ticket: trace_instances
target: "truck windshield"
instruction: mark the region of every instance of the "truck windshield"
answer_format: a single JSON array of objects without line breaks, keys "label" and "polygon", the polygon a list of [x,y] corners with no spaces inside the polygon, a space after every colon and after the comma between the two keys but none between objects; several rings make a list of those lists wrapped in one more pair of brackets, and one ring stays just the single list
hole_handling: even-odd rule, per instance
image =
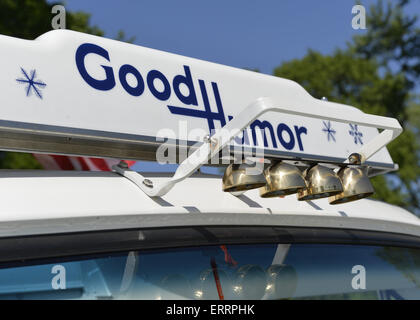
[{"label": "truck windshield", "polygon": [[32,261],[21,263],[2,263],[0,267],[0,298],[7,299],[307,299],[420,299],[420,250],[408,248],[343,244],[250,244],[246,245],[220,245],[170,249],[140,250],[121,253]]}]

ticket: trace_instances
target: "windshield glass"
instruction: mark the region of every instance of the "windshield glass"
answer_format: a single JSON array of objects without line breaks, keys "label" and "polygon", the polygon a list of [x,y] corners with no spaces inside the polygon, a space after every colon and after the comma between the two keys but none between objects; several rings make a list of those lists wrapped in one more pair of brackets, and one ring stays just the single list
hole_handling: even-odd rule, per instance
[{"label": "windshield glass", "polygon": [[420,299],[420,250],[394,247],[322,244],[261,244],[255,245],[205,246],[192,248],[131,251],[123,253],[60,259],[22,264],[2,263],[0,271],[0,297],[4,299],[176,299],[293,299],[297,298],[326,299]]}]

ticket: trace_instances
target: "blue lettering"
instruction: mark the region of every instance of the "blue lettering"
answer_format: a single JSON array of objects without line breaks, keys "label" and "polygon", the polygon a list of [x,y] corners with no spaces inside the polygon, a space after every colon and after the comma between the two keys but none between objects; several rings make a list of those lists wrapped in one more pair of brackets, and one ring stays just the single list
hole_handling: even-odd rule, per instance
[{"label": "blue lettering", "polygon": [[[198,104],[196,94],[195,92],[191,74],[190,69],[189,67],[184,65],[185,76],[181,75],[178,75],[174,77],[173,82],[173,89],[175,93],[180,101],[187,105],[193,105],[197,106]],[[184,96],[181,92],[179,87],[182,83],[186,85],[190,93],[186,96]]]},{"label": "blue lettering", "polygon": [[[139,96],[144,92],[144,88],[145,88],[143,79],[139,71],[132,66],[127,64],[126,64],[122,66],[121,67],[119,71],[119,76],[120,82],[123,87],[130,95],[135,96]],[[137,86],[135,87],[131,87],[128,83],[126,79],[127,74],[131,74],[136,78],[137,82]]]},{"label": "blue lettering", "polygon": [[[184,65],[184,74],[179,74],[174,77],[172,81],[172,86],[164,74],[158,70],[152,70],[148,72],[146,79],[147,86],[154,97],[162,101],[166,101],[170,98],[172,89],[177,97],[179,101],[185,105],[199,106],[191,71],[189,66]],[[198,79],[204,110],[179,106],[166,105],[172,114],[205,119],[207,122],[210,134],[213,134],[215,129],[215,121],[219,121],[221,127],[225,126],[226,119],[217,83],[211,81],[211,86],[217,111],[212,111],[209,98],[204,80]],[[278,149],[277,139],[284,148],[291,151],[296,145],[296,140],[300,151],[304,151],[302,139],[302,134],[307,135],[307,128],[294,125],[294,133],[289,126],[284,123],[280,123],[277,127],[277,136],[272,124],[268,121],[255,120],[250,126],[254,146],[258,145],[256,130],[260,130],[262,134],[263,138],[264,147],[270,147],[266,134],[268,129],[271,140],[272,147]],[[89,54],[95,54],[100,56],[110,62],[110,58],[107,50],[97,45],[89,43],[86,43],[79,46],[75,54],[76,64],[80,74],[87,84],[96,89],[105,91],[110,90],[115,87],[116,83],[113,69],[111,66],[101,65],[105,72],[105,79],[101,80],[95,79],[87,72],[85,64],[85,57]],[[140,72],[134,66],[127,64],[123,64],[119,69],[118,75],[120,83],[126,92],[131,95],[137,97],[143,95],[145,88],[145,82]],[[248,130],[243,130],[242,135],[239,135],[233,139],[237,144],[244,145],[250,145],[250,140],[248,136]],[[134,87],[127,82],[127,74],[131,74],[136,79],[137,83]],[[163,89],[158,90],[155,85],[155,81],[160,81],[163,85]],[[180,89],[181,85],[185,85],[188,90],[188,94],[183,94]],[[229,122],[233,118],[228,115]]]},{"label": "blue lettering", "polygon": [[[170,84],[169,83],[165,76],[160,71],[156,70],[152,70],[148,73],[147,78],[147,82],[149,89],[154,96],[158,99],[164,101],[169,99],[171,92]],[[154,82],[157,78],[158,79],[163,83],[164,88],[162,92],[158,91],[155,87]]]},{"label": "blue lettering", "polygon": [[112,67],[101,65],[105,72],[106,78],[103,80],[99,80],[95,79],[89,75],[86,69],[84,61],[87,54],[92,53],[96,54],[104,58],[108,61],[110,61],[109,55],[107,51],[101,47],[90,43],[80,45],[76,52],[76,64],[80,74],[85,81],[92,87],[96,89],[105,91],[111,89],[116,85]]},{"label": "blue lettering", "polygon": [[[295,142],[294,136],[292,131],[286,124],[282,123],[280,123],[277,128],[277,134],[280,142],[284,148],[288,150],[292,150],[294,148]],[[283,136],[283,132],[286,132],[289,136],[289,140],[288,142],[284,140]]]},{"label": "blue lettering", "polygon": [[212,86],[218,112],[211,111],[210,103],[204,81],[199,79],[199,84],[203,100],[204,106],[204,110],[200,110],[192,109],[182,107],[167,105],[172,114],[175,114],[188,116],[207,119],[210,134],[213,134],[215,129],[214,121],[216,120],[220,121],[222,128],[226,123],[224,112],[217,85],[216,83],[212,82]]},{"label": "blue lettering", "polygon": [[254,145],[258,145],[255,128],[258,127],[261,132],[263,137],[264,137],[264,146],[268,148],[268,143],[266,133],[265,135],[265,130],[268,129],[270,133],[272,142],[274,148],[277,148],[277,143],[275,137],[274,130],[271,124],[267,121],[263,121],[255,120],[251,125],[252,136],[254,144]]},{"label": "blue lettering", "polygon": [[295,125],[294,127],[298,143],[300,151],[304,151],[303,144],[301,139],[301,135],[302,133],[307,134],[307,129],[304,127],[299,127]]}]

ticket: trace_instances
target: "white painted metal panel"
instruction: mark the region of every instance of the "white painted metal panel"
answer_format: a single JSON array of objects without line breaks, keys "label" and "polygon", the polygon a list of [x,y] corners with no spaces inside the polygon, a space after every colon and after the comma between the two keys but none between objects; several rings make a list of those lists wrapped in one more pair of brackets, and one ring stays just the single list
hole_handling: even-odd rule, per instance
[{"label": "white painted metal panel", "polygon": [[[56,172],[34,171],[0,171],[0,191],[2,198],[0,205],[0,235],[24,232],[32,228],[57,232],[81,230],[95,230],[103,228],[188,226],[193,225],[264,225],[309,226],[377,230],[420,235],[420,222],[417,217],[403,209],[377,201],[367,199],[340,205],[330,206],[326,199],[311,201],[297,201],[295,194],[284,198],[260,198],[257,190],[252,190],[241,196],[237,197],[221,191],[221,178],[202,175],[190,177],[177,185],[164,197],[150,198],[129,180],[114,173],[98,172]],[[162,175],[152,175],[155,180],[163,179]],[[77,219],[86,219],[84,223],[77,222]]]},{"label": "white painted metal panel", "polygon": [[[157,137],[168,137],[167,130],[174,132],[174,138],[191,142],[201,141],[211,129],[218,129],[257,98],[267,96],[289,108],[305,106],[315,111],[327,108],[335,113],[355,117],[364,113],[352,107],[313,98],[299,85],[293,81],[198,60],[90,35],[64,30],[50,31],[32,42],[0,35],[0,48],[2,52],[0,80],[4,94],[0,96],[0,127],[14,126],[33,132],[49,131],[64,132],[74,139],[78,134],[100,136],[105,140],[110,137],[124,141],[139,141],[145,143],[155,143]],[[245,145],[261,147],[269,155],[343,160],[378,134],[377,129],[351,124],[286,114],[267,113],[263,115],[246,130]],[[384,148],[368,160],[380,167],[394,168],[393,163],[385,147]],[[260,126],[266,126],[267,142],[254,140],[254,134]],[[64,139],[61,143],[71,143]],[[239,138],[235,143],[242,143]],[[31,146],[25,145],[27,151]],[[71,149],[65,152],[72,153]]]}]

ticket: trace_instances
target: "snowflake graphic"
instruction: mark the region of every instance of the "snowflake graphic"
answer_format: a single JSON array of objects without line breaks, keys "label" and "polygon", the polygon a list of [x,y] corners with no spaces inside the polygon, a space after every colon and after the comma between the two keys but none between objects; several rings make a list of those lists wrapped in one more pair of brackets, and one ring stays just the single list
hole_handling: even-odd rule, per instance
[{"label": "snowflake graphic", "polygon": [[331,126],[331,122],[329,121],[327,122],[323,121],[324,126],[325,127],[321,130],[327,133],[327,138],[329,142],[330,140],[330,139],[335,142],[336,142],[335,136],[336,132]]},{"label": "snowflake graphic", "polygon": [[353,124],[349,124],[350,126],[349,134],[354,137],[354,143],[357,144],[358,144],[359,141],[363,146],[363,142],[362,140],[363,134],[359,131],[358,130],[358,126],[357,124],[351,125]]},{"label": "snowflake graphic", "polygon": [[36,80],[36,70],[32,70],[29,77],[28,73],[21,67],[21,71],[24,76],[24,78],[20,78],[16,79],[17,82],[22,84],[26,84],[27,85],[26,90],[26,96],[28,97],[33,94],[31,93],[34,92],[41,99],[43,98],[42,95],[41,89],[45,88],[46,84],[40,80]]}]

